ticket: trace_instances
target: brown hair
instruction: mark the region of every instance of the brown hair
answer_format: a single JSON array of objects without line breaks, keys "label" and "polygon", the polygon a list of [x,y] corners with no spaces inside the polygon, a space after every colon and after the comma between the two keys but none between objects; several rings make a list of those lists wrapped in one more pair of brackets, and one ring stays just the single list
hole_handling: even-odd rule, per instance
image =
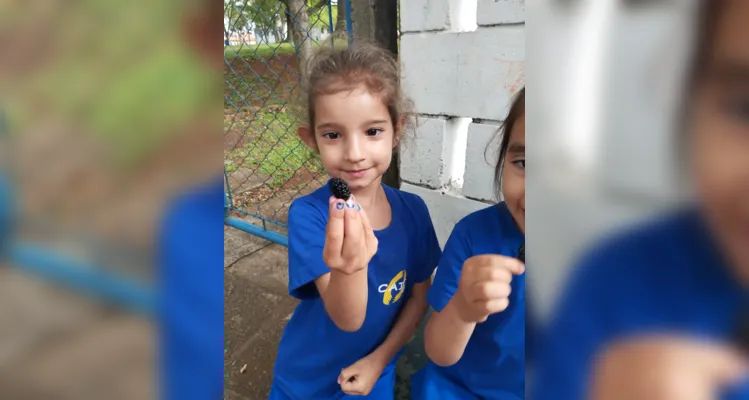
[{"label": "brown hair", "polygon": [[518,120],[522,117],[525,112],[525,87],[523,87],[515,96],[511,103],[510,109],[508,114],[498,130],[497,133],[501,140],[498,152],[498,157],[495,169],[495,191],[498,195],[501,191],[501,177],[506,155],[510,142],[510,138],[512,130]]},{"label": "brown hair", "polygon": [[400,127],[400,135],[394,139],[398,144],[403,133],[414,128],[414,115],[413,104],[404,94],[400,86],[400,72],[397,61],[390,52],[379,47],[365,42],[358,41],[344,49],[338,49],[322,46],[310,60],[306,68],[307,78],[304,83],[305,95],[301,97],[306,103],[301,105],[301,115],[305,116],[310,127],[314,130],[315,118],[315,100],[319,95],[332,94],[351,89],[362,84],[373,94],[378,95],[386,106],[394,128]]},{"label": "brown hair", "polygon": [[[717,32],[719,19],[725,8],[725,0],[702,0],[697,8],[696,21],[696,31],[694,49],[691,56],[692,60],[687,75],[685,95],[681,101],[679,116],[678,128],[683,134],[674,135],[678,156],[679,170],[688,170],[685,163],[689,161],[684,157],[691,145],[691,131],[689,125],[693,114],[691,109],[696,97],[696,92],[701,80],[705,77],[713,51],[713,44]],[[680,179],[690,179],[685,173]]]},{"label": "brown hair", "polygon": [[717,30],[720,17],[725,8],[725,0],[702,0],[697,12],[697,33],[692,66],[689,77],[689,88],[693,90],[700,78],[704,76],[710,59],[712,55],[713,44]]}]

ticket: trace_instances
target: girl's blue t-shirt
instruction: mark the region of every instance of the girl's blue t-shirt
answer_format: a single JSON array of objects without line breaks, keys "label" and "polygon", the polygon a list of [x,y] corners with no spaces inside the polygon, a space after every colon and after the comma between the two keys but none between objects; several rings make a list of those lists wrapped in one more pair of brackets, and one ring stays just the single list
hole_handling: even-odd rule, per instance
[{"label": "girl's blue t-shirt", "polygon": [[[524,399],[525,373],[525,274],[513,277],[508,308],[503,312],[491,315],[485,322],[477,324],[461,359],[451,367],[440,367],[431,362],[413,378],[412,391],[414,399],[470,400],[475,399]],[[470,214],[456,225],[447,243],[428,297],[431,307],[438,312],[442,311],[457,291],[463,264],[468,258],[479,255],[495,254],[518,258],[519,247],[524,243],[524,236],[515,223],[506,205],[502,202]]]},{"label": "girl's blue t-shirt", "polygon": [[[660,333],[676,333],[723,341],[731,341],[739,311],[746,308],[746,295],[730,272],[698,211],[690,208],[606,239],[592,249],[575,269],[547,326],[538,347],[532,391],[533,398],[539,400],[575,400],[585,398],[592,379],[594,358],[605,346],[618,339],[634,335]],[[749,386],[746,382],[725,389],[721,400],[749,398]]]},{"label": "girl's blue t-shirt", "polygon": [[[313,280],[331,271],[322,258],[329,210],[328,198],[332,195],[328,184],[311,194],[294,200],[289,211],[289,245],[288,250],[290,295],[301,300],[285,328],[280,343],[274,371],[273,392],[284,394],[284,398],[311,400],[320,399],[331,400],[345,397],[336,381],[341,371],[373,351],[385,340],[412,291],[413,285],[429,279],[440,258],[441,251],[426,204],[419,196],[382,185],[392,210],[392,220],[388,227],[374,233],[378,240],[378,251],[368,265],[368,301],[366,318],[360,330],[352,333],[340,330],[329,317]],[[366,398],[391,399],[393,395],[392,379],[386,387],[379,387]],[[384,375],[393,374],[397,355],[385,369]]]}]

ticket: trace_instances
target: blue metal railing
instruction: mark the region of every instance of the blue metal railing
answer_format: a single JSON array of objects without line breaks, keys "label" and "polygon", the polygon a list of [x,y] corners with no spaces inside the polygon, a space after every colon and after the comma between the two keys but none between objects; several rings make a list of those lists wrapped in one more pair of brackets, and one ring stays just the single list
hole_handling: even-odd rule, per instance
[{"label": "blue metal railing", "polygon": [[51,282],[62,285],[105,302],[119,306],[131,311],[151,316],[155,314],[157,305],[154,288],[127,276],[110,271],[100,265],[90,264],[60,253],[41,245],[16,241],[14,233],[15,225],[15,216],[10,182],[0,174],[0,261],[12,268],[31,274]]},{"label": "blue metal railing", "polygon": [[123,275],[114,273],[99,265],[93,265],[85,263],[36,245],[25,243],[14,243],[9,248],[6,257],[10,265],[18,270],[32,274],[51,282],[65,286],[81,293],[97,299],[132,311],[150,316],[155,315],[157,307],[156,297],[154,289],[143,283]]}]

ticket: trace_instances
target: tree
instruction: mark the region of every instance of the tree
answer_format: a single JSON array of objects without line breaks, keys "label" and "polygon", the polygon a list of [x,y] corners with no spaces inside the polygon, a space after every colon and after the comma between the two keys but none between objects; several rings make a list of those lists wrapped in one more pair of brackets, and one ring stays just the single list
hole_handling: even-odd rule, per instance
[{"label": "tree", "polygon": [[346,0],[338,0],[337,13],[335,29],[334,33],[336,37],[347,37],[346,8]]},{"label": "tree", "polygon": [[248,4],[249,0],[224,0],[224,34],[225,44],[228,46],[231,32],[236,32],[247,26],[248,18]]},{"label": "tree", "polygon": [[286,14],[287,7],[285,0],[224,0],[224,6],[225,26],[224,30],[225,36],[225,40],[228,40],[230,33],[250,29],[255,30],[263,40],[266,40],[272,32],[279,39],[283,39],[284,35],[280,32],[283,25],[282,15]]},{"label": "tree", "polygon": [[288,35],[283,34],[287,28],[285,24],[285,19],[282,12],[278,12],[275,16],[276,20],[276,26],[274,30],[275,36],[278,41],[288,41]]},{"label": "tree", "polygon": [[306,75],[306,64],[312,52],[312,41],[307,37],[309,30],[309,18],[306,0],[284,0],[287,7],[287,21],[289,21],[291,37],[297,53],[297,61],[300,74],[303,79]]},{"label": "tree", "polygon": [[283,11],[285,7],[283,3],[278,0],[251,0],[248,6],[247,15],[253,27],[261,32],[261,36],[267,39],[272,31],[280,37],[282,35],[278,35],[279,20],[279,16]]},{"label": "tree", "polygon": [[308,37],[310,28],[310,15],[313,15],[312,22],[317,24],[320,14],[324,12],[327,18],[327,11],[322,9],[328,6],[328,0],[224,0],[225,12],[225,40],[228,41],[230,32],[234,32],[250,27],[256,29],[265,39],[272,32],[280,37],[281,15],[285,16],[287,33],[286,39],[291,41],[296,49],[300,74],[305,77],[305,68],[312,51],[312,40]]},{"label": "tree", "polygon": [[[327,31],[334,27],[337,13],[337,6],[336,6],[328,6],[329,0],[308,0],[308,5],[309,25],[311,29],[323,29]],[[332,11],[332,21],[330,18],[331,11]],[[333,8],[329,11],[329,7]]]},{"label": "tree", "polygon": [[[302,38],[306,42],[310,40],[307,36],[309,35],[309,30],[315,28],[329,27],[330,25],[328,9],[330,0],[301,0],[297,6],[297,12],[292,12],[289,4],[295,2],[292,0],[280,0],[286,8],[287,39],[296,45],[301,42],[294,39],[296,37]],[[301,15],[301,9],[305,9],[306,24],[301,25],[301,20],[296,14]],[[334,20],[337,13],[337,9],[333,5],[332,12]],[[298,30],[295,34],[294,29]]]},{"label": "tree", "polygon": [[[311,0],[309,8],[311,19],[317,17],[314,22],[320,21],[324,21],[325,26],[333,25],[334,36],[337,38],[347,37],[346,8],[346,0],[338,0],[335,5],[331,5],[332,9],[332,21],[329,20],[327,11],[328,3],[332,3],[332,0],[321,0],[317,1]],[[316,24],[312,23],[310,24],[314,26]]]},{"label": "tree", "polygon": [[292,32],[293,26],[289,4],[289,0],[279,0],[283,6],[283,14],[284,14],[286,30],[285,41],[289,42],[293,42],[293,36]]}]

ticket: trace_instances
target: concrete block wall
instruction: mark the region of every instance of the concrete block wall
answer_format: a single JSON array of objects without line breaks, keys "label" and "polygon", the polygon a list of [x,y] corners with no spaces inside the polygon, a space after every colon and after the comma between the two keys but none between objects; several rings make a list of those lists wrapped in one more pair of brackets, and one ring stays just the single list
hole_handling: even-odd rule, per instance
[{"label": "concrete block wall", "polygon": [[404,89],[414,102],[419,115],[416,135],[403,141],[400,156],[401,189],[420,195],[427,202],[441,245],[445,243],[453,227],[462,217],[495,201],[493,174],[498,140],[496,133],[508,110],[511,98],[524,85],[525,35],[525,0],[414,0],[401,3],[401,37],[400,52]]},{"label": "concrete block wall", "polygon": [[[526,121],[533,140],[527,152],[533,166],[526,183],[527,228],[531,239],[527,243],[528,266],[533,270],[527,277],[537,315],[542,318],[547,314],[583,251],[620,227],[657,215],[682,200],[681,194],[686,188],[675,182],[676,143],[674,135],[680,134],[674,112],[678,110],[683,93],[678,90],[690,61],[688,57],[696,2],[666,2],[634,12],[610,2],[582,1],[574,13],[562,13],[552,4],[533,6],[533,24],[547,27],[542,37],[531,38],[532,60],[543,60],[534,64],[532,83],[534,88],[543,88],[544,96],[529,95],[526,104],[528,115],[543,115]],[[580,114],[592,119],[581,124]],[[608,21],[604,30],[598,20]],[[601,53],[590,56],[599,48]]]}]

